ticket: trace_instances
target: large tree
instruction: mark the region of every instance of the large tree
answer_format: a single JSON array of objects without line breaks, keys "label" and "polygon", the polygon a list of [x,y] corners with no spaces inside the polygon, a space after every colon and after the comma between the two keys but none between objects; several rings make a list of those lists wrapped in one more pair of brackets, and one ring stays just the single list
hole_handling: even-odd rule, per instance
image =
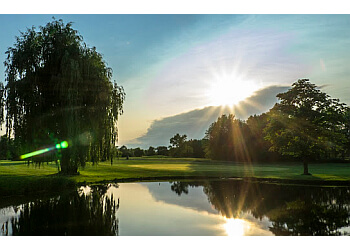
[{"label": "large tree", "polygon": [[[112,82],[112,70],[106,64],[101,54],[97,52],[95,47],[91,48],[84,43],[81,35],[72,28],[72,23],[65,24],[62,20],[54,20],[38,30],[34,27],[22,33],[17,37],[15,44],[6,51],[7,57],[5,63],[7,84],[5,88],[6,132],[21,142],[21,151],[28,152],[44,145],[50,145],[65,140],[69,142],[69,147],[61,152],[61,172],[69,174],[76,173],[79,166],[84,166],[87,160],[97,161],[109,158],[118,135],[117,124],[118,116],[122,114],[125,95],[123,88]],[[3,123],[0,113],[0,123]]]},{"label": "large tree", "polygon": [[280,101],[269,112],[269,121],[265,129],[266,137],[272,144],[271,150],[276,151],[283,155],[290,155],[303,161],[304,169],[304,174],[309,174],[308,167],[308,162],[311,160],[329,157],[329,154],[336,154],[342,150],[346,139],[344,132],[345,120],[345,114],[348,108],[345,104],[340,103],[338,99],[333,99],[328,95],[320,91],[315,84],[310,83],[308,79],[301,79],[294,83],[288,91],[277,95]]}]

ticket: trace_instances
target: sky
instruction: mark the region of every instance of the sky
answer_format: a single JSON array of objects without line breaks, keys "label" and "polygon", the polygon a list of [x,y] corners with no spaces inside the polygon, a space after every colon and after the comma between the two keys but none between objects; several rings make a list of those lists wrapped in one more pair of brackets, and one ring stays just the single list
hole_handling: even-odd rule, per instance
[{"label": "sky", "polygon": [[[14,44],[16,35],[32,26],[38,27],[52,20],[52,16],[65,22],[73,22],[73,28],[80,32],[88,46],[95,46],[113,72],[113,79],[123,86],[126,93],[124,112],[118,123],[119,133],[119,145],[138,145],[159,122],[170,117],[182,117],[179,121],[191,112],[213,106],[236,104],[255,93],[260,96],[259,100],[263,100],[267,92],[262,90],[273,87],[276,91],[283,87],[289,86],[298,79],[307,78],[318,86],[322,86],[323,91],[349,105],[350,101],[349,89],[350,65],[350,15],[122,15],[118,14],[108,15],[14,15],[0,14],[0,61],[5,62],[5,50]],[[4,64],[0,63],[0,81],[6,84]],[[257,113],[266,112],[270,107],[264,106],[265,110],[257,109]]]}]

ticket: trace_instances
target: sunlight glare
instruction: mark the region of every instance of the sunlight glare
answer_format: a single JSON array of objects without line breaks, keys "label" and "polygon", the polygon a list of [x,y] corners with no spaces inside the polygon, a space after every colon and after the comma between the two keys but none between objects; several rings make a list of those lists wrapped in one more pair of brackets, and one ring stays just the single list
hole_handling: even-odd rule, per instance
[{"label": "sunlight glare", "polygon": [[226,223],[223,226],[228,236],[242,236],[245,234],[245,230],[250,228],[250,227],[249,223],[244,220],[236,218],[229,218],[231,219],[226,219]]},{"label": "sunlight glare", "polygon": [[259,89],[259,86],[254,81],[250,81],[242,78],[234,74],[223,73],[215,76],[213,80],[210,84],[207,95],[209,99],[209,105],[234,105],[238,103],[248,97],[252,95],[255,91]]}]

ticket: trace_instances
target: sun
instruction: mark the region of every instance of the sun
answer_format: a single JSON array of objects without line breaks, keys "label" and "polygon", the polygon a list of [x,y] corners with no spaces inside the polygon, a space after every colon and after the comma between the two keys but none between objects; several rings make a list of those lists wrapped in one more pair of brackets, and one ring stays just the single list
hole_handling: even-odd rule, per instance
[{"label": "sun", "polygon": [[226,223],[223,226],[228,236],[242,236],[244,235],[246,230],[249,229],[250,225],[244,220],[236,218],[235,219],[231,218],[230,219],[226,219]]},{"label": "sun", "polygon": [[213,106],[222,105],[234,105],[245,99],[253,94],[260,87],[254,81],[250,81],[237,76],[234,74],[222,74],[214,77],[214,78],[210,83],[210,85],[208,89],[207,94],[209,101],[209,105],[215,105]]}]

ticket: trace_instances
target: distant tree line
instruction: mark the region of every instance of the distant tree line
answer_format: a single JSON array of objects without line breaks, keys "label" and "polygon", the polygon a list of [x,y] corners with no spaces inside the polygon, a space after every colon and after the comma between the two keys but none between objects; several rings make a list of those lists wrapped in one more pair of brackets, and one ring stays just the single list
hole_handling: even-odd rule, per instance
[{"label": "distant tree line", "polygon": [[[165,156],[179,158],[209,158],[214,160],[237,161],[274,161],[283,159],[278,153],[268,151],[272,144],[264,139],[263,129],[267,123],[267,114],[250,116],[246,122],[235,118],[234,115],[223,115],[207,129],[206,136],[202,139],[188,139],[186,134],[181,135],[178,133],[170,139],[170,146],[161,146],[155,147],[151,146],[147,149],[143,149],[139,147],[135,148],[128,148],[124,145],[118,149],[118,157]],[[237,133],[238,129],[241,132]]]},{"label": "distant tree line", "polygon": [[140,147],[134,148],[128,148],[124,145],[118,149],[118,153],[117,153],[119,157],[137,157],[150,156],[148,157],[157,156],[175,157],[198,158],[205,158],[204,145],[205,139],[197,140],[199,139],[193,139],[187,140],[187,135],[175,134],[170,140],[170,146],[163,146],[153,147],[151,146],[147,149],[141,149]]}]

